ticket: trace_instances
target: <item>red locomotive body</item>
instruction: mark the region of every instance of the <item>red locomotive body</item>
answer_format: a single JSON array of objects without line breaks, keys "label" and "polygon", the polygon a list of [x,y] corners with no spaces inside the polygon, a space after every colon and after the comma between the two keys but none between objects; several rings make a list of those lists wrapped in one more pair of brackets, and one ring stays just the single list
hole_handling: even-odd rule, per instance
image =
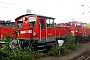
[{"label": "red locomotive body", "polygon": [[74,21],[75,22],[69,22],[62,25],[70,27],[70,32],[71,30],[72,35],[78,37],[76,38],[82,41],[84,40],[88,41],[85,39],[88,39],[88,37],[90,34],[90,28],[87,27],[87,23],[83,23]]},{"label": "red locomotive body", "polygon": [[64,37],[67,33],[70,33],[70,28],[66,26],[61,26],[59,27],[54,25],[54,20],[55,18],[43,16],[32,14],[25,14],[27,15],[23,15],[15,19],[15,20],[17,23],[17,27],[19,28],[20,34],[20,40],[38,40],[39,43],[43,43],[48,42],[56,41],[57,36],[58,37],[62,37],[60,36]]},{"label": "red locomotive body", "polygon": [[71,32],[69,27],[65,26],[56,26],[55,28],[56,32],[56,36],[60,37],[64,37],[66,34],[70,34]]},{"label": "red locomotive body", "polygon": [[0,39],[4,38],[4,36],[5,34],[12,35],[12,37],[15,37],[13,33],[13,36],[12,34],[14,31],[15,26],[16,28],[15,22],[10,22],[0,21]]}]

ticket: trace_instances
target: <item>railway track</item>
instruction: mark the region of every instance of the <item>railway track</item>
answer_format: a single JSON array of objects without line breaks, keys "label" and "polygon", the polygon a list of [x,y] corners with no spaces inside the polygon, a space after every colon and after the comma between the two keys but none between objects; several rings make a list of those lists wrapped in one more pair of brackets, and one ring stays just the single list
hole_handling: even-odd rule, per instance
[{"label": "railway track", "polygon": [[88,59],[84,59],[86,60],[90,60],[90,57],[86,58]]},{"label": "railway track", "polygon": [[78,56],[71,59],[72,60],[90,60],[90,51],[86,51],[88,52],[84,52]]}]

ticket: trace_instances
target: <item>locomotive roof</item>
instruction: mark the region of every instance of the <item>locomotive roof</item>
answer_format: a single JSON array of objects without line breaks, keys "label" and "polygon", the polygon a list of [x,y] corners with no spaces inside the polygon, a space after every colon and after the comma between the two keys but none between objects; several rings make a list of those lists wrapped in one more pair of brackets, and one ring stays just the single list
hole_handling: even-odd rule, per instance
[{"label": "locomotive roof", "polygon": [[15,20],[16,20],[22,17],[30,15],[34,15],[38,17],[43,17],[51,19],[56,19],[52,17],[45,16],[34,14],[24,14],[26,15],[22,15],[16,18]]}]

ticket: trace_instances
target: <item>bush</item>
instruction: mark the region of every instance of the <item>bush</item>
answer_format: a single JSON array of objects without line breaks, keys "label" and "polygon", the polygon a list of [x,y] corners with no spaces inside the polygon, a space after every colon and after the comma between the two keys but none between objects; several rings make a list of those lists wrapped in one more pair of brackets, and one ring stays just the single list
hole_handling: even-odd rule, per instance
[{"label": "bush", "polygon": [[12,40],[12,36],[8,34],[5,34],[3,39],[7,41],[10,40]]},{"label": "bush", "polygon": [[[12,49],[9,48],[9,44],[12,40],[12,37],[10,35],[6,34],[5,33],[3,41],[5,42],[4,46],[1,48],[0,49],[0,60],[35,60],[33,59],[38,58],[46,55],[43,55],[45,54],[41,52],[39,53],[38,51],[38,53],[34,51],[32,46],[31,45],[27,47],[26,47],[23,49],[19,48],[17,45],[16,48],[12,50]],[[31,51],[31,49],[32,49],[32,50]]]},{"label": "bush", "polygon": [[60,49],[58,45],[53,45],[48,52],[47,55],[53,55],[54,56],[58,54],[58,52]]},{"label": "bush", "polygon": [[[69,35],[66,36],[66,40],[68,40],[60,47],[57,45],[53,45],[48,52],[49,53],[37,52],[34,51],[32,46],[24,47],[26,48],[22,49],[17,46],[16,47],[15,49],[11,50],[8,46],[8,44],[12,41],[10,36],[8,37],[8,36],[7,34],[5,38],[6,38],[5,40],[4,38],[5,44],[5,46],[4,47],[0,49],[0,60],[34,60],[35,58],[39,58],[45,56],[49,56],[47,55],[51,56],[49,55],[57,56],[59,51],[60,51],[61,56],[62,55],[66,55],[68,51],[68,50],[72,50],[76,49],[76,48],[81,46],[81,44],[79,43],[75,43],[75,38],[73,36]],[[9,39],[8,41],[7,38],[10,38]],[[32,49],[32,50],[31,51],[31,49]]]},{"label": "bush", "polygon": [[71,35],[67,35],[66,38],[67,42],[65,42],[64,46],[68,49],[72,49],[72,50],[76,48],[78,45],[78,47],[82,44],[78,42],[76,44],[75,42],[76,40],[74,39],[76,38]]},{"label": "bush", "polygon": [[36,58],[39,58],[45,56],[45,53],[41,52],[37,52],[36,54]]},{"label": "bush", "polygon": [[60,50],[60,52],[61,55],[66,55],[68,53],[69,49],[70,51],[76,49],[81,46],[81,43],[77,42],[78,43],[75,43],[75,39],[72,35],[68,34],[67,36],[66,34],[66,41],[60,48],[57,44],[55,47],[55,45],[51,47],[52,48],[48,51],[48,55],[57,55]]},{"label": "bush", "polygon": [[81,46],[81,43],[77,42],[76,44],[75,42],[75,38],[71,35],[70,34],[66,36],[66,41],[60,48],[61,53],[62,55],[66,55],[68,52],[68,50],[72,50],[76,49],[78,49],[76,48]]}]

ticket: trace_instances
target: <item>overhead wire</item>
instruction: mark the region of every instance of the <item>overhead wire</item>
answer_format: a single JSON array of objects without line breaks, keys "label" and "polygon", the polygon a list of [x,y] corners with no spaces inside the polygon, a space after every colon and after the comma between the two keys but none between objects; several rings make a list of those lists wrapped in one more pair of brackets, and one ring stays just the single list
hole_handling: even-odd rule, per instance
[{"label": "overhead wire", "polygon": [[[20,13],[21,14],[21,11],[24,12],[24,10],[26,10],[26,6],[21,6],[22,5],[12,4],[12,3],[0,2],[1,5],[0,5],[0,7],[2,7],[2,8],[6,8],[6,9],[13,9],[13,10],[18,11],[17,13]],[[6,17],[6,16],[3,16],[1,15],[0,17]],[[3,11],[2,13],[5,13],[5,11]],[[21,8],[21,9],[18,9],[18,8]],[[7,17],[8,19],[9,17]],[[17,8],[17,7],[19,7]],[[4,4],[4,5],[3,4]],[[10,5],[10,6],[9,5]],[[5,9],[4,9],[5,10]],[[20,11],[20,12],[19,11]],[[17,16],[17,15],[16,15]],[[11,17],[10,17],[11,18]],[[1,19],[2,19],[2,18]]]},{"label": "overhead wire", "polygon": [[12,5],[18,7],[16,6],[24,8],[23,9],[23,10],[21,9],[17,9],[6,6],[0,6],[0,7],[10,9],[23,11],[24,9],[26,10],[28,7],[20,5],[9,3],[4,2],[0,2],[0,3],[10,5]]},{"label": "overhead wire", "polygon": [[26,6],[24,6],[15,4],[3,2],[0,2],[0,3],[9,4],[7,5],[12,5],[24,7],[28,7]]},{"label": "overhead wire", "polygon": [[25,9],[21,10],[23,9],[17,9],[9,7],[1,6],[0,7],[4,8],[11,9],[19,11],[23,11]]}]

